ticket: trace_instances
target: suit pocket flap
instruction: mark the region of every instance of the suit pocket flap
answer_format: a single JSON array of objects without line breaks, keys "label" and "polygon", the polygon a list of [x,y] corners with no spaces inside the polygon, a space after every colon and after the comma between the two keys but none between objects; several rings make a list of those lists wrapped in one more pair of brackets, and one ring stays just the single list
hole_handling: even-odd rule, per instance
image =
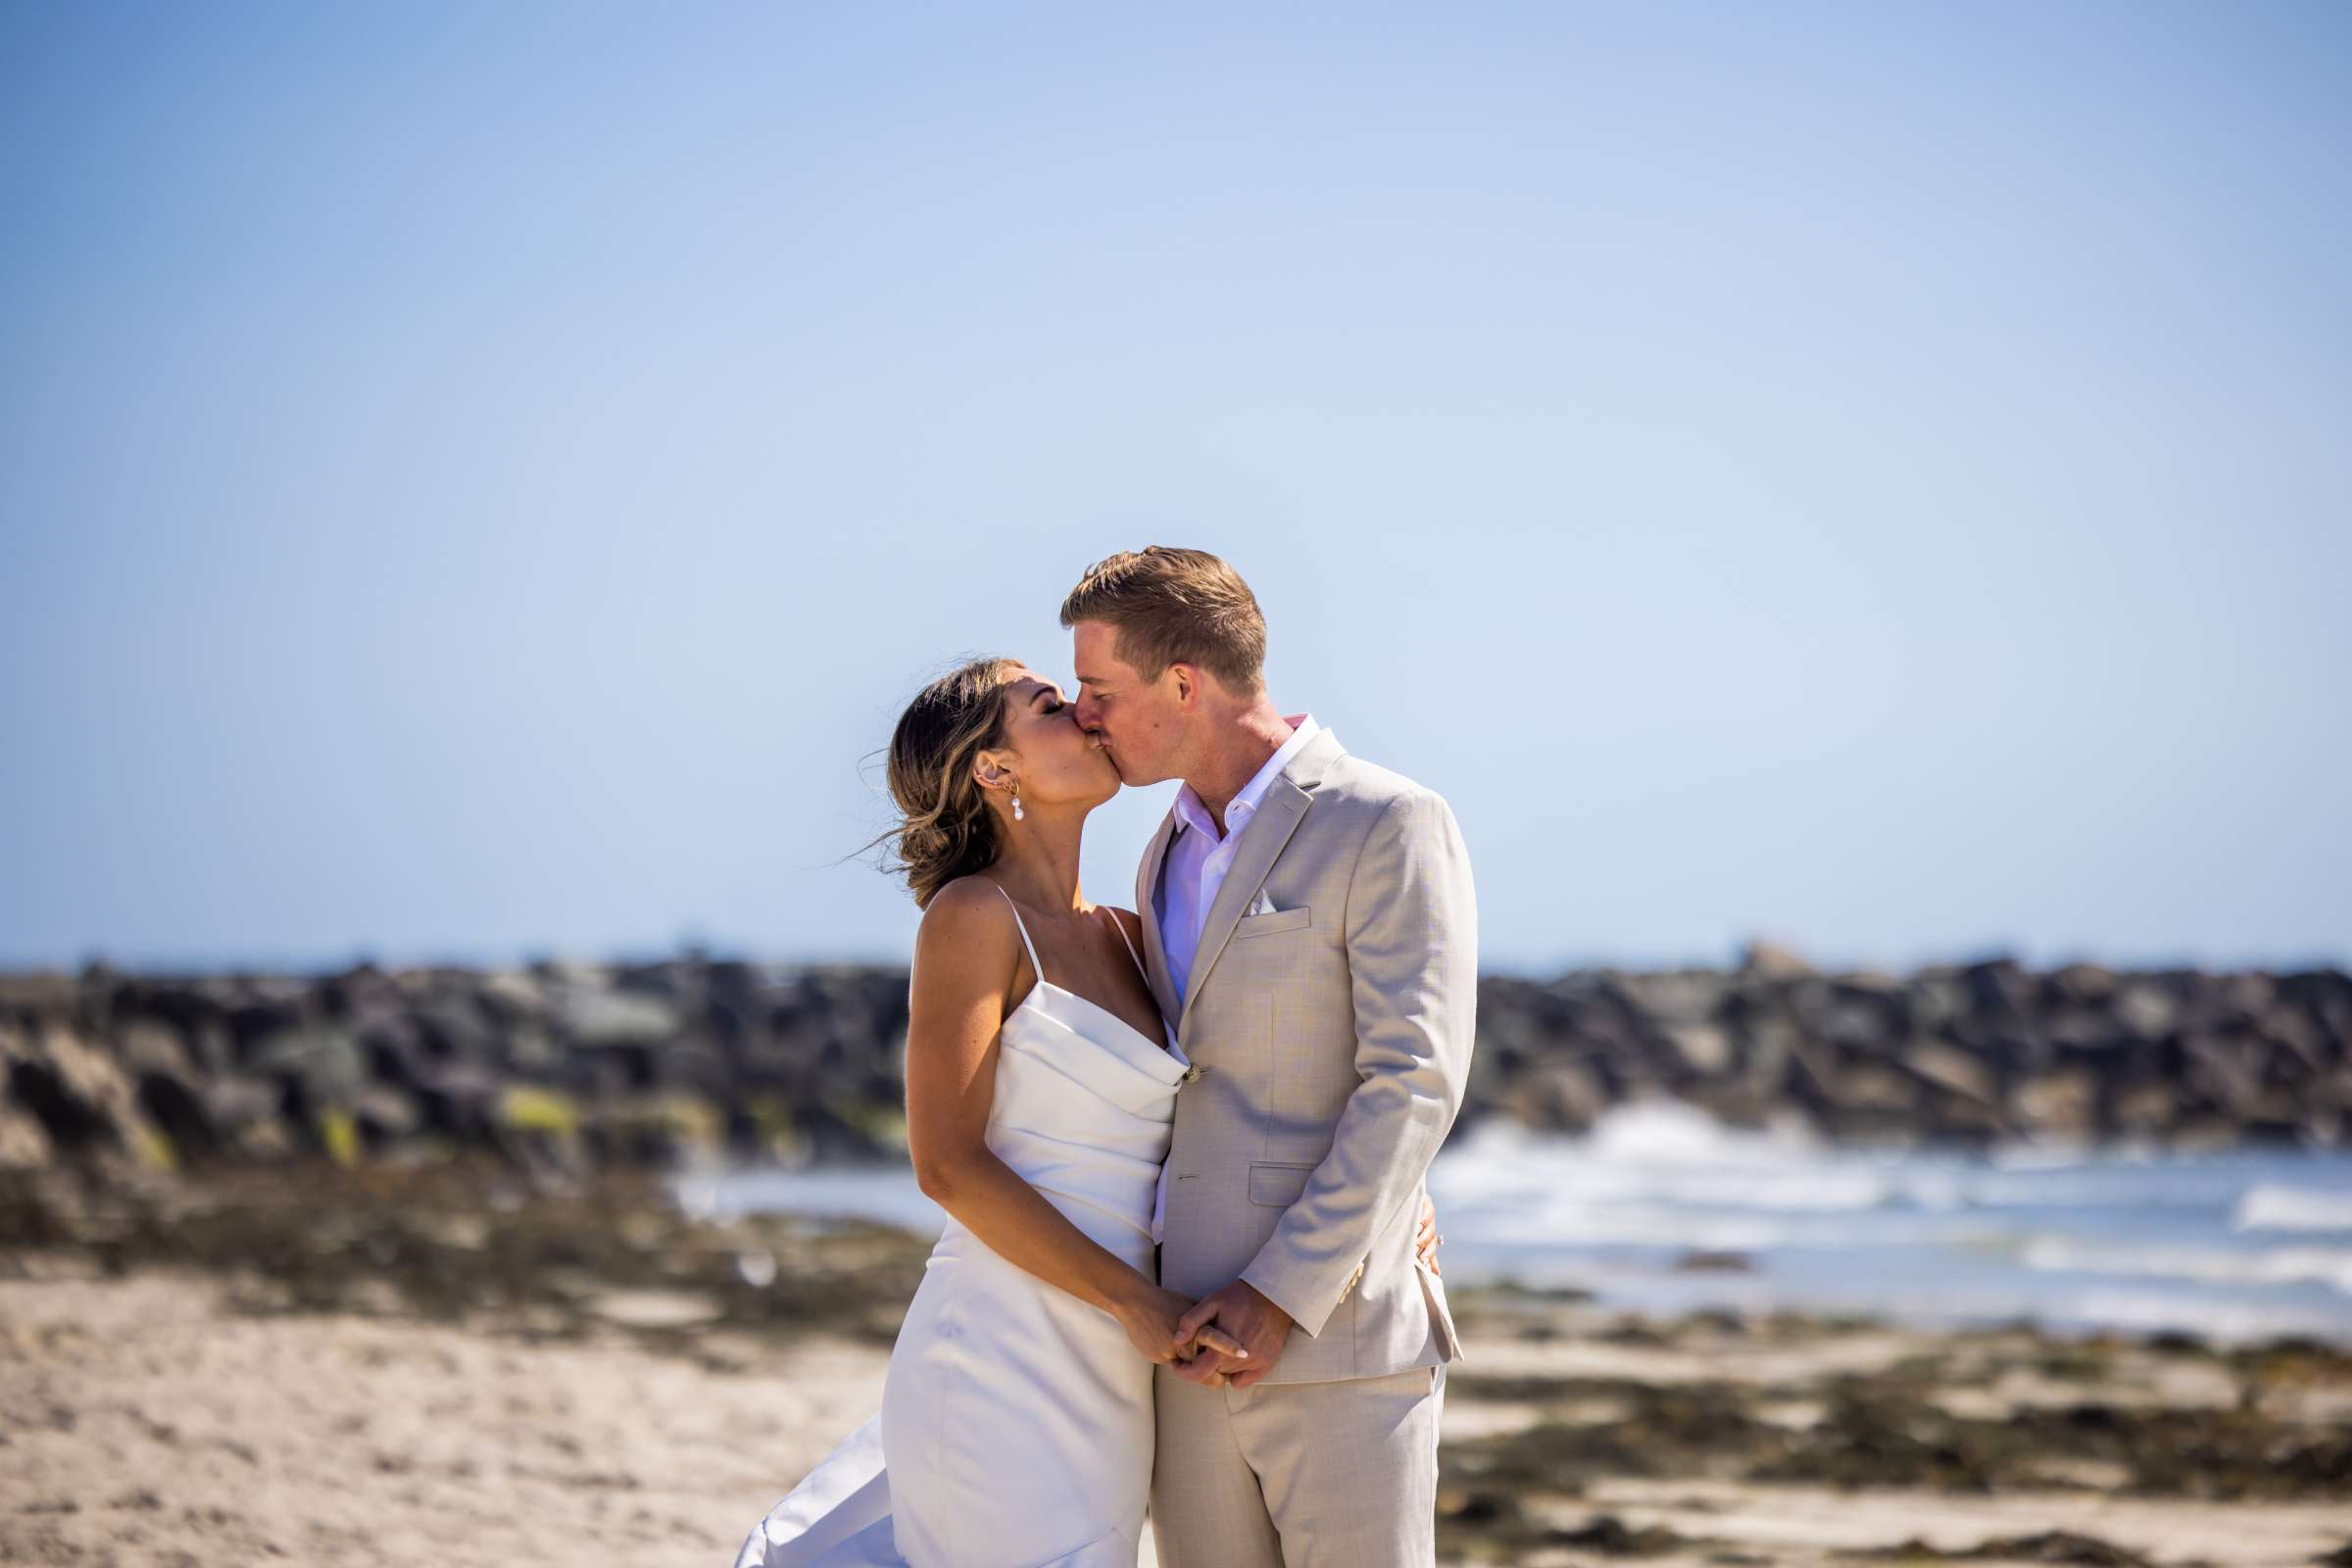
[{"label": "suit pocket flap", "polygon": [[1249,1199],[1254,1204],[1287,1207],[1297,1201],[1316,1166],[1299,1164],[1252,1163],[1250,1169]]},{"label": "suit pocket flap", "polygon": [[1294,908],[1243,917],[1236,923],[1233,934],[1236,939],[1260,936],[1301,928],[1310,924],[1310,909],[1304,906]]}]

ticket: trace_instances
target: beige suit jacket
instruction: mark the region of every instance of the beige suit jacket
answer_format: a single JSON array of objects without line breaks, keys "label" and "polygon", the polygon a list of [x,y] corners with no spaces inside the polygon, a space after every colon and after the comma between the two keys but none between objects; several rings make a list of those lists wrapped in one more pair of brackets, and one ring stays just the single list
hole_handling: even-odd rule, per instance
[{"label": "beige suit jacket", "polygon": [[1136,900],[1146,935],[1147,974],[1187,1056],[1204,1071],[1177,1097],[1159,1268],[1163,1286],[1195,1298],[1241,1278],[1283,1307],[1297,1324],[1267,1384],[1378,1377],[1461,1356],[1441,1281],[1415,1264],[1414,1242],[1425,1175],[1461,1103],[1475,1035],[1476,915],[1468,855],[1446,802],[1403,777],[1349,756],[1327,729],[1294,756],[1242,830],[1234,863],[1205,918],[1187,998],[1175,997],[1153,897],[1175,821],[1164,820],[1139,866]]}]

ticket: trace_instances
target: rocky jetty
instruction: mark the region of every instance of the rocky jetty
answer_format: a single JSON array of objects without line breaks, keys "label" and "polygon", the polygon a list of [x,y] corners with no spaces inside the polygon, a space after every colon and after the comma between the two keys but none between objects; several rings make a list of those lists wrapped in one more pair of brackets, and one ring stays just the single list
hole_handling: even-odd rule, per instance
[{"label": "rocky jetty", "polygon": [[[601,965],[549,961],[518,969],[358,968],[323,976],[140,976],[94,964],[79,974],[0,975],[0,1169],[96,1155],[169,1166],[241,1165],[318,1153],[348,1163],[474,1151],[575,1170],[663,1163],[693,1151],[790,1161],[888,1156],[900,1148],[907,975],[904,968],[766,965],[687,953],[659,962]],[[2005,958],[1892,975],[1818,972],[1787,953],[1759,945],[1733,971],[1577,971],[1546,982],[1492,976],[1481,984],[1478,1054],[1464,1121],[1500,1114],[1542,1130],[1576,1131],[1626,1100],[1676,1098],[1739,1126],[1794,1118],[1840,1138],[1976,1143],[2014,1139],[2200,1147],[2255,1142],[2333,1148],[2352,1141],[2352,977],[2337,969],[2270,972],[2125,971],[2082,962],[2040,973]]]},{"label": "rocky jetty", "polygon": [[2331,1149],[2352,1141],[2352,977],[2335,968],[2274,972],[2125,971],[2083,962],[2037,973],[2009,958],[1921,969],[1909,975],[1817,973],[1785,952],[1757,946],[1736,971],[1579,972],[1545,984],[1492,978],[1482,985],[1473,1104],[1546,1129],[1576,1129],[1622,1100],[1664,1097],[1690,1102],[1736,1126],[1793,1116],[1834,1137],[1980,1144],[2016,1138],[2089,1145],[2128,1142],[2182,1148],[2262,1142]]}]

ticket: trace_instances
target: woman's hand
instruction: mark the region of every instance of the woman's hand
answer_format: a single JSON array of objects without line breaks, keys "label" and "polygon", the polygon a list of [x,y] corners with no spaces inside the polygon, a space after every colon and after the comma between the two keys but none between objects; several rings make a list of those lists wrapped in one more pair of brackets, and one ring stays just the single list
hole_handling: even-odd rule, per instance
[{"label": "woman's hand", "polygon": [[1437,1250],[1443,1240],[1438,1233],[1434,1203],[1425,1192],[1423,1206],[1416,1239],[1416,1260],[1433,1273],[1442,1277],[1442,1270],[1437,1261]]},{"label": "woman's hand", "polygon": [[1114,1310],[1114,1315],[1140,1353],[1156,1364],[1191,1358],[1204,1348],[1246,1358],[1244,1347],[1214,1323],[1206,1324],[1182,1346],[1175,1343],[1179,1320],[1195,1303],[1191,1298],[1149,1283],[1140,1283],[1128,1298]]}]

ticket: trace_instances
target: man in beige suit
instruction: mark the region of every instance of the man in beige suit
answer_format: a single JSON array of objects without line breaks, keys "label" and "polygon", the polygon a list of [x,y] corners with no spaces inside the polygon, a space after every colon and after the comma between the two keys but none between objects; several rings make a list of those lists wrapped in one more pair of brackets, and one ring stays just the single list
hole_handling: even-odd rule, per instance
[{"label": "man in beige suit", "polygon": [[1229,564],[1207,553],[1155,548],[1100,562],[1067,597],[1060,620],[1074,631],[1079,724],[1098,735],[1128,785],[1183,778],[1175,806],[1146,852],[1136,884],[1150,981],[1199,1077],[1181,1093],[1160,1193],[1160,1283],[1199,1300],[1180,1326],[1179,1344],[1211,1319],[1248,1348],[1246,1359],[1209,1352],[1159,1368],[1152,1510],[1162,1568],[1377,1568],[1433,1562],[1438,1418],[1446,1363],[1460,1355],[1441,1281],[1414,1258],[1424,1177],[1460,1105],[1475,1033],[1476,919],[1468,857],[1449,808],[1437,794],[1350,755],[1307,714],[1284,717],[1263,687],[1264,622],[1252,594]]}]

